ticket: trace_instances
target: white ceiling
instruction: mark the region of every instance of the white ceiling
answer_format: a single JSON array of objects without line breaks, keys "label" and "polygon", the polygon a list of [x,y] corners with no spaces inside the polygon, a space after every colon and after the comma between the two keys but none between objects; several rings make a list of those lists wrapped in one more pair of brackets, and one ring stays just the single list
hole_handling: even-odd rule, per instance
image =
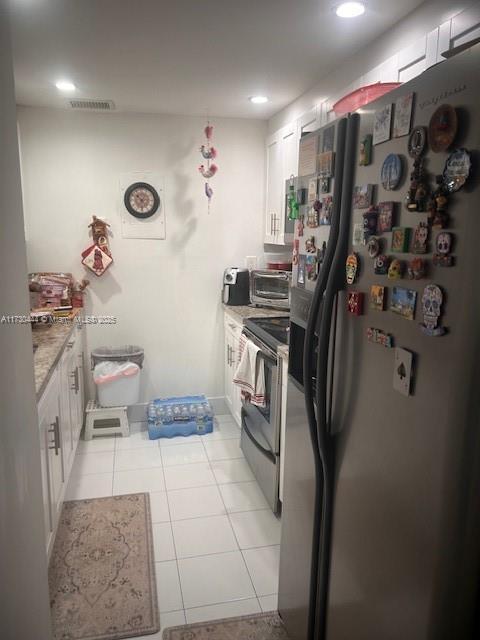
[{"label": "white ceiling", "polygon": [[[58,107],[65,106],[66,99],[54,86],[56,79],[71,79],[78,88],[74,97],[111,99],[121,111],[269,118],[317,82],[338,64],[369,43],[420,4],[421,0],[367,0],[367,10],[363,17],[347,20],[338,18],[332,9],[336,0],[164,0],[11,0],[13,15],[12,29],[17,100],[19,104]],[[252,105],[247,97],[263,93],[271,98],[267,105]]]}]

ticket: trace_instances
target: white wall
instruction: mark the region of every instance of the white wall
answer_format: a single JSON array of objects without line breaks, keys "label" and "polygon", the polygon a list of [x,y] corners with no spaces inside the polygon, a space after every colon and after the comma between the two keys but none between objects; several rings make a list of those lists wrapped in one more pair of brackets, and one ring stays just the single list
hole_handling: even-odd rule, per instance
[{"label": "white wall", "polygon": [[[203,141],[204,119],[179,116],[80,113],[36,108],[20,108],[18,114],[20,131],[26,219],[28,263],[30,270],[66,270],[79,277],[87,274],[80,262],[80,252],[90,244],[87,227],[93,214],[105,217],[111,225],[113,236],[110,240],[114,263],[102,277],[91,276],[86,313],[116,315],[117,325],[87,328],[88,349],[101,345],[139,344],[145,348],[146,360],[143,376],[144,399],[173,394],[204,393],[210,396],[223,396],[223,320],[220,298],[223,269],[227,266],[243,266],[245,256],[263,254],[264,142],[266,123],[252,120],[214,119],[214,143],[218,150],[219,172],[211,182],[215,191],[209,216],[202,178],[197,170],[201,158],[198,147]],[[155,170],[166,178],[166,241],[122,239],[117,207],[119,174],[137,170]]]},{"label": "white wall", "polygon": [[[40,451],[33,372],[33,356],[31,330],[29,325],[0,324],[0,517],[0,635],[3,640],[18,640],[25,639],[47,640],[51,638],[43,507],[41,490]],[[15,111],[12,64],[7,17],[6,1],[0,0],[0,138],[2,146],[0,154],[0,191],[2,195],[0,207],[1,230],[0,237],[0,316],[28,314],[28,301],[27,272]]]},{"label": "white wall", "polygon": [[[454,29],[450,30],[452,17],[458,16],[457,29],[462,30],[464,22],[475,21],[474,15],[478,14],[480,3],[469,0],[427,0],[373,43],[362,49],[328,75],[320,79],[317,84],[269,120],[269,132],[275,132],[288,123],[298,119],[301,115],[321,105],[328,110],[333,102],[357,88],[374,82],[407,81],[422,71],[429,65],[440,59],[439,54],[450,47],[450,40],[453,45],[461,43],[461,33],[456,34]],[[402,58],[415,60],[417,46],[426,48],[427,59],[430,53],[428,35],[438,29],[437,38],[439,52],[435,43],[434,60],[420,59],[417,68],[413,64],[406,73],[402,73]],[[325,114],[321,114],[323,123]]]}]

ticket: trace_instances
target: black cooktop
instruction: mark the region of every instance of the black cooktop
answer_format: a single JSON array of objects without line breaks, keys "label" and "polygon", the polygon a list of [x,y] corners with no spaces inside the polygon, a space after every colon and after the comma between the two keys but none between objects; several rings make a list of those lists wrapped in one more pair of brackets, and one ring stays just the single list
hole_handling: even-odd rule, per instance
[{"label": "black cooktop", "polygon": [[280,344],[288,344],[289,326],[289,317],[268,317],[266,318],[252,318],[246,320],[245,325],[250,331],[269,346],[275,351]]}]

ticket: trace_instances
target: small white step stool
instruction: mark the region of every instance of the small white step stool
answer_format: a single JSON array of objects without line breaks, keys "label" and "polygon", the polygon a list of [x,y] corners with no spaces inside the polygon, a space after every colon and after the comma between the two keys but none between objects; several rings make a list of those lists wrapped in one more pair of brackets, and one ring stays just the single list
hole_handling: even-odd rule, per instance
[{"label": "small white step stool", "polygon": [[[127,406],[115,407],[102,407],[95,401],[90,400],[87,405],[86,410],[86,418],[84,440],[90,440],[95,436],[102,436],[120,434],[125,437],[130,435],[127,413]],[[110,424],[113,422],[117,424]]]}]

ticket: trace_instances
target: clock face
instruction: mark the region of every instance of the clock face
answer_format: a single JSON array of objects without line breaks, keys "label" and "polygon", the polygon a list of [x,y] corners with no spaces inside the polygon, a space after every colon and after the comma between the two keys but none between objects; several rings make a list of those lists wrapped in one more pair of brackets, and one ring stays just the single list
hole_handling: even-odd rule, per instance
[{"label": "clock face", "polygon": [[126,189],[124,196],[124,203],[126,208],[130,214],[138,218],[147,218],[152,216],[157,211],[160,201],[158,194],[154,187],[147,183],[139,182],[131,185]]}]

